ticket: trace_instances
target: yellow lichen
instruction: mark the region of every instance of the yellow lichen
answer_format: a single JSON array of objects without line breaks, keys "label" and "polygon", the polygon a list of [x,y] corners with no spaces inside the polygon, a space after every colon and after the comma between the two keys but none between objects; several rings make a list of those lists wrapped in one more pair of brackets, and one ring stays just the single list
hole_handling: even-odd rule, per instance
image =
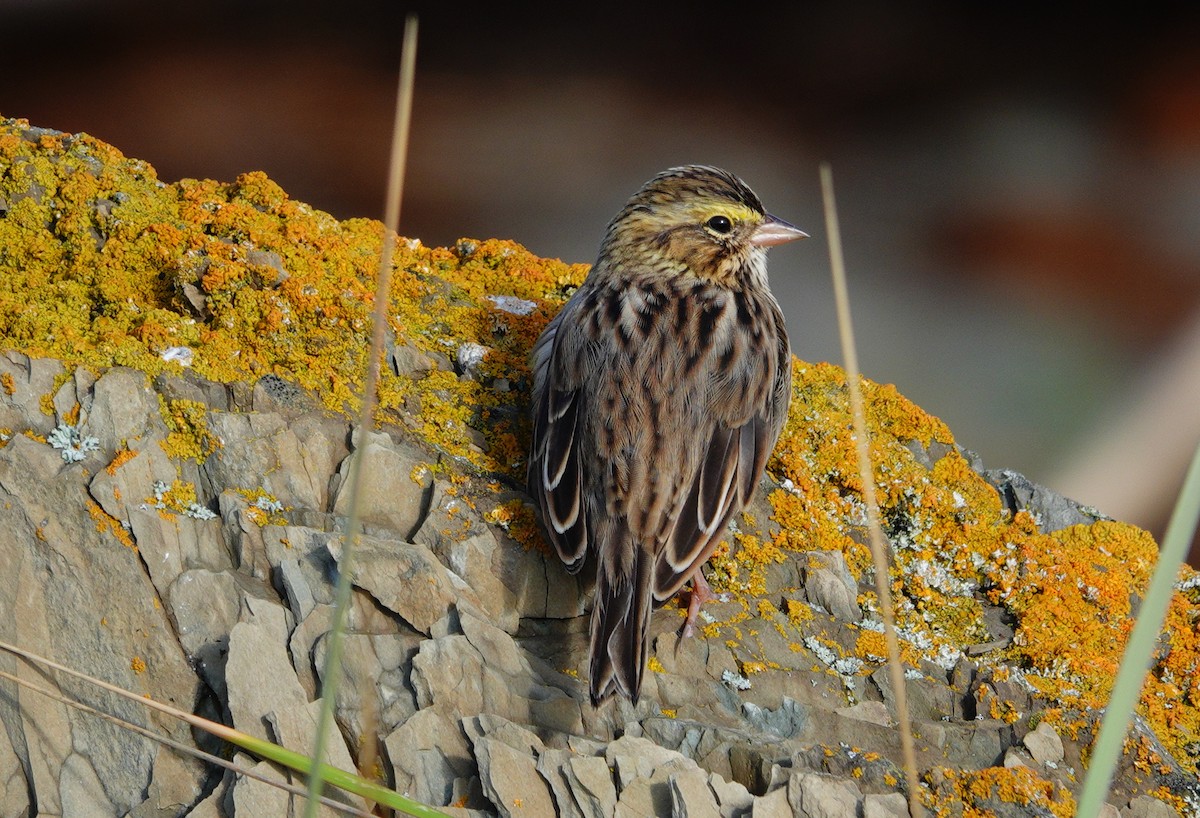
[{"label": "yellow lichen", "polygon": [[169,430],[167,438],[159,444],[169,456],[184,459],[189,459],[201,463],[220,446],[220,441],[209,431],[205,420],[208,409],[202,402],[180,399],[171,401],[159,395],[162,416]]}]

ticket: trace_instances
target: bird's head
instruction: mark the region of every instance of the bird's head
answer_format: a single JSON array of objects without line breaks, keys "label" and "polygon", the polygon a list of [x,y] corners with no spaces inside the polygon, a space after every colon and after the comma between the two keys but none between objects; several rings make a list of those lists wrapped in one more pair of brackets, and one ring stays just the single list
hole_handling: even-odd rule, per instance
[{"label": "bird's head", "polygon": [[757,195],[742,180],[727,171],[708,166],[692,165],[665,170],[646,183],[610,223],[601,254],[616,265],[636,265],[647,272],[660,271],[665,275],[689,275],[731,284],[744,275],[762,275],[765,248],[806,237],[799,229],[767,213]]}]

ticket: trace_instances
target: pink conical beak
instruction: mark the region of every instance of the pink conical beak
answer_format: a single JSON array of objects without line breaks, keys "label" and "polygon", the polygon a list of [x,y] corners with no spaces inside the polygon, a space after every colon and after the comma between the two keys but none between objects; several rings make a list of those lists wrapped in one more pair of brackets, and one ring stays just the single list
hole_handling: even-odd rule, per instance
[{"label": "pink conical beak", "polygon": [[750,244],[762,247],[769,247],[809,237],[806,233],[792,225],[767,213],[764,220],[750,237]]}]

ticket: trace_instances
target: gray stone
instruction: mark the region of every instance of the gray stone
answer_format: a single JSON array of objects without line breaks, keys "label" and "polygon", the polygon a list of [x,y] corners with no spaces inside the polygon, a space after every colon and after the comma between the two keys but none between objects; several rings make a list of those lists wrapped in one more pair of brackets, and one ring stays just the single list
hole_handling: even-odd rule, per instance
[{"label": "gray stone", "polygon": [[850,782],[814,773],[800,771],[792,774],[788,782],[788,801],[795,813],[813,818],[857,818],[862,799],[862,795],[857,786]]},{"label": "gray stone", "polygon": [[[198,799],[202,791],[199,785],[206,775],[205,763],[161,745],[157,752],[146,800],[131,811],[128,818],[160,818],[164,816],[181,814]],[[188,812],[189,817],[194,813]]]},{"label": "gray stone", "polygon": [[887,727],[893,725],[893,720],[888,708],[883,702],[873,701],[867,701],[846,707],[836,708],[835,711],[838,715]]},{"label": "gray stone", "polygon": [[[99,530],[87,504],[86,477],[80,464],[66,465],[54,449],[19,434],[0,449],[0,610],[7,612],[0,622],[0,637],[139,693],[184,706],[191,706],[197,679],[186,662],[166,614],[136,552],[121,544],[107,528]],[[109,723],[68,709],[22,688],[0,705],[0,715],[12,749],[28,772],[25,786],[45,814],[62,813],[67,798],[73,814],[123,814],[143,802],[157,748],[151,742]],[[139,725],[154,727],[179,740],[188,741],[188,730],[141,707],[64,677],[56,681],[22,665],[9,665],[12,672],[39,685],[48,686]]]},{"label": "gray stone", "polygon": [[[448,484],[438,482],[433,485],[431,506],[413,540],[417,544],[427,546],[447,568],[466,581],[476,593],[481,605],[495,623],[511,633],[515,634],[521,615],[528,613],[519,608],[517,595],[507,586],[501,576],[503,558],[496,537],[464,499],[448,491]],[[542,612],[529,612],[531,616]]]},{"label": "gray stone", "polygon": [[695,762],[679,753],[659,746],[644,738],[635,737],[627,734],[609,744],[605,752],[605,759],[617,774],[618,781],[622,789],[626,788],[636,779],[650,779],[658,769],[670,764],[677,764],[683,768],[696,767]]},{"label": "gray stone", "polygon": [[798,813],[794,813],[788,798],[788,791],[785,786],[761,796],[755,797],[751,812],[751,818],[794,818]]},{"label": "gray stone", "polygon": [[1178,818],[1178,813],[1175,808],[1162,801],[1149,796],[1144,795],[1133,798],[1125,809],[1120,812],[1121,818]]},{"label": "gray stone", "polygon": [[1029,754],[1023,749],[1013,746],[1004,751],[1003,765],[1005,768],[1026,767],[1033,768],[1033,760]]},{"label": "gray stone", "polygon": [[259,489],[272,496],[287,509],[305,508],[324,511],[329,509],[329,481],[338,462],[345,457],[348,423],[314,414],[289,422],[278,414],[260,413],[210,412],[207,417],[208,430],[223,444],[205,460],[201,470],[206,493],[217,496],[224,490],[239,489],[249,491]]},{"label": "gray stone", "polygon": [[[396,540],[382,540],[372,537],[364,536],[359,538],[354,554],[352,575],[354,584],[371,594],[382,605],[400,616],[417,631],[429,635],[431,627],[450,612],[460,599],[478,608],[482,606],[474,591],[459,577],[444,567],[426,547]],[[338,561],[341,556],[341,541],[338,537],[327,542],[330,554]]]},{"label": "gray stone", "polygon": [[285,559],[280,562],[279,569],[279,579],[284,589],[288,605],[293,617],[296,622],[302,622],[314,608],[316,604],[312,590],[301,570],[299,560],[295,559]]},{"label": "gray stone", "polygon": [[216,572],[203,569],[194,569],[183,573],[172,583],[166,595],[167,606],[183,649],[208,683],[221,698],[225,697],[225,670],[230,633],[241,617],[243,600],[250,595],[263,600],[271,599],[270,590],[249,578],[234,572]]},{"label": "gray stone", "polygon": [[1064,758],[1064,749],[1062,741],[1055,729],[1047,721],[1041,721],[1035,730],[1029,732],[1022,738],[1022,742],[1034,760],[1039,764],[1056,764],[1062,762]]},{"label": "gray stone", "polygon": [[782,738],[791,738],[797,736],[808,726],[811,716],[810,709],[788,697],[785,697],[779,707],[774,710],[767,710],[751,702],[745,702],[742,706],[743,714],[749,726],[761,733],[766,733]]},{"label": "gray stone", "polygon": [[100,440],[101,449],[109,460],[123,443],[135,448],[140,440],[144,446],[166,439],[167,429],[160,413],[159,398],[151,387],[148,377],[144,373],[124,367],[116,367],[105,373],[93,386],[91,402],[83,429]]},{"label": "gray stone", "polygon": [[884,794],[868,794],[864,796],[862,804],[862,818],[910,818],[909,805],[904,795],[900,793],[886,793]]},{"label": "gray stone", "polygon": [[720,818],[721,813],[713,792],[708,785],[707,774],[696,767],[670,774],[668,781],[673,815],[682,818]]},{"label": "gray stone", "polygon": [[[304,752],[313,747],[321,702],[309,702],[297,678],[286,649],[287,637],[286,613],[283,607],[247,596],[241,621],[231,630],[226,671],[229,710],[235,728],[299,752]],[[351,773],[355,769],[346,744],[332,723],[327,738],[327,762]]]},{"label": "gray stone", "polygon": [[0,376],[9,376],[11,386],[0,390],[0,427],[17,432],[28,429],[44,436],[57,425],[57,419],[44,413],[41,408],[42,397],[51,393],[55,381],[64,370],[63,364],[55,360],[32,358],[18,351],[8,350],[0,353]]},{"label": "gray stone", "polygon": [[581,813],[587,818],[608,818],[615,813],[617,801],[617,793],[611,770],[604,758],[595,756],[572,756],[563,768],[563,775],[569,783],[572,793]]},{"label": "gray stone", "polygon": [[[286,791],[249,776],[238,776],[232,786],[230,795],[235,816],[268,815],[286,816],[292,814],[293,797]],[[241,767],[248,769],[269,780],[287,783],[287,778],[276,768],[268,762],[262,761],[256,763],[248,756],[239,753],[235,759]]]},{"label": "gray stone", "polygon": [[710,773],[708,777],[708,784],[714,795],[722,818],[735,818],[749,812],[752,808],[754,801],[754,797],[744,785],[735,781],[728,781],[715,773]]},{"label": "gray stone", "polygon": [[509,634],[471,615],[462,613],[463,634],[450,634],[423,642],[412,662],[411,682],[416,692],[418,707],[436,706],[444,712],[461,718],[490,712],[518,723],[535,724],[565,733],[583,733],[581,705],[559,689],[546,684],[540,673],[536,672]]},{"label": "gray stone", "polygon": [[[416,710],[414,696],[405,682],[419,643],[418,638],[407,634],[346,633],[343,638],[342,653],[342,681],[338,688],[336,714],[343,731],[349,734],[353,744],[359,746],[374,739],[375,735],[388,732],[411,717]],[[327,639],[318,640],[314,654],[314,665],[323,674]]]},{"label": "gray stone", "polygon": [[1088,525],[1098,520],[1109,519],[1095,510],[1053,492],[1049,489],[1033,482],[1019,473],[1005,469],[981,471],[983,478],[997,489],[1003,504],[1010,513],[1024,510],[1033,515],[1042,533],[1049,533],[1078,524]]},{"label": "gray stone", "polygon": [[439,806],[448,804],[455,798],[454,781],[470,776],[475,767],[469,743],[459,724],[431,707],[415,713],[386,737],[385,744],[394,772],[396,790],[424,803]]},{"label": "gray stone", "polygon": [[[502,738],[487,734],[474,739],[472,743],[484,792],[501,816],[555,815],[555,807],[548,785],[537,771],[536,754],[542,743],[531,733],[522,730],[528,736],[529,742],[519,741],[513,734]],[[509,734],[517,731],[508,729]]]},{"label": "gray stone", "polygon": [[[358,502],[362,521],[393,531],[399,539],[410,540],[420,526],[428,503],[431,484],[430,470],[419,468],[427,463],[427,455],[398,446],[385,434],[369,432],[366,437]],[[348,455],[337,469],[341,480],[333,500],[333,511],[341,516],[349,513],[349,472],[351,459]],[[362,430],[354,430],[352,441],[357,449],[362,439]]]},{"label": "gray stone", "polygon": [[857,600],[857,586],[847,568],[842,553],[835,551],[813,551],[799,555],[802,565],[806,565],[804,584],[806,597],[810,603],[820,606],[841,622],[857,623],[862,616]]},{"label": "gray stone", "polygon": [[537,764],[537,771],[549,786],[558,818],[585,818],[572,791],[573,785],[566,775],[566,767],[573,755],[568,749],[544,748],[538,753]]}]

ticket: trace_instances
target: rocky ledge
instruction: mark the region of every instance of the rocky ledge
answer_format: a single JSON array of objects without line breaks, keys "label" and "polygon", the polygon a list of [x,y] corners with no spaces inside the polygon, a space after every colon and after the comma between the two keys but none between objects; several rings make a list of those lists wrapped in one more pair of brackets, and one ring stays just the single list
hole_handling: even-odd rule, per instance
[{"label": "rocky ledge", "polygon": [[[589,579],[568,576],[544,548],[520,483],[528,346],[585,269],[537,259],[512,243],[463,241],[450,250],[399,242],[379,428],[355,431],[344,412],[354,406],[378,224],[332,221],[253,173],[233,182],[158,183],[150,168],[89,137],[60,134],[8,119],[0,136],[0,397],[0,637],[103,679],[304,752],[312,745],[345,516],[348,455],[362,448],[367,477],[331,759],[454,815],[902,816],[906,813],[895,715],[865,538],[842,371],[798,362],[792,413],[759,496],[710,565],[710,581],[726,600],[709,606],[701,634],[680,640],[681,609],[672,602],[654,614],[652,654],[641,701],[589,706],[584,681]],[[890,387],[864,382],[901,635],[923,801],[939,815],[1071,815],[1107,691],[1158,548],[1149,536],[1005,471],[986,471],[941,425]],[[6,681],[0,684],[0,815],[254,816],[291,814],[288,794],[197,761]],[[1183,571],[1109,807],[1135,817],[1198,813],[1200,733],[1197,575]],[[0,668],[181,741],[225,754],[213,741],[115,698],[2,655]],[[240,752],[233,760],[281,780],[287,775]]]}]

